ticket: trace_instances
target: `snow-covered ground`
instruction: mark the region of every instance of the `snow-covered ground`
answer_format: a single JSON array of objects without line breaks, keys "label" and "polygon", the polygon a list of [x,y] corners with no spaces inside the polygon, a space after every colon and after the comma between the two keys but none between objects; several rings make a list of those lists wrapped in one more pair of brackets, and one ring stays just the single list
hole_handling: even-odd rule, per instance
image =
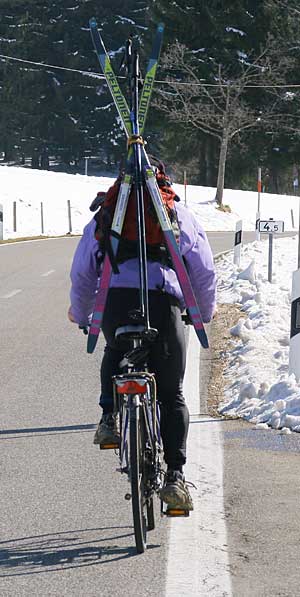
[{"label": "snow-covered ground", "polygon": [[286,433],[292,431],[300,431],[300,386],[293,375],[289,375],[290,304],[292,272],[297,268],[297,257],[298,241],[297,237],[274,240],[273,275],[272,284],[268,282],[268,243],[257,241],[242,248],[241,268],[234,265],[231,254],[224,255],[217,263],[219,283],[218,301],[222,303],[238,303],[244,313],[237,325],[230,330],[233,339],[232,348],[229,353],[229,362],[225,374],[226,382],[225,401],[220,413],[242,417],[254,423],[260,428],[272,427]]},{"label": "snow-covered ground", "polygon": [[[70,200],[72,232],[76,234],[80,234],[84,225],[90,218],[89,206],[98,191],[106,191],[114,179],[101,177],[90,177],[4,166],[0,166],[0,202],[3,206],[4,219],[3,226],[3,239],[37,235],[41,235],[41,202],[43,205],[44,235],[61,235],[69,231],[68,208],[68,200]],[[187,205],[198,217],[207,231],[220,230],[234,230],[236,221],[242,218],[244,230],[253,230],[255,225],[257,205],[257,192],[251,192],[226,189],[224,195],[224,204],[231,205],[231,213],[222,212],[216,209],[215,196],[215,189],[207,187],[187,186]],[[298,223],[298,207],[299,199],[295,197],[261,194],[261,219],[285,219],[285,230],[293,230],[291,210],[293,210],[294,221]],[[174,188],[184,202],[184,189],[183,185],[174,184]],[[16,205],[16,231],[14,231],[13,210],[14,201]]]},{"label": "snow-covered ground", "polygon": [[[288,371],[290,315],[290,298],[293,272],[297,267],[297,237],[274,240],[273,272],[273,284],[267,282],[268,246],[266,242],[255,242],[242,248],[241,267],[234,266],[232,251],[217,261],[219,284],[218,303],[239,303],[245,315],[232,330],[232,348],[229,352],[229,364],[226,370],[226,397],[220,412],[243,417],[262,428],[273,427],[284,433],[300,430],[300,385]],[[69,231],[68,210],[68,199],[71,206],[72,232],[80,234],[92,215],[88,207],[98,191],[107,189],[112,182],[112,178],[98,178],[1,166],[0,171],[0,203],[3,207],[3,239],[41,234],[41,202],[43,203],[44,235],[61,235]],[[193,211],[207,231],[235,230],[236,220],[243,219],[243,230],[254,230],[257,206],[257,192],[225,190],[224,203],[230,205],[231,213],[219,212],[214,201],[215,189],[203,187],[187,186],[187,206]],[[296,226],[298,221],[299,198],[293,197],[261,194],[261,219],[285,220],[285,230],[293,230],[292,210]],[[17,231],[13,231],[13,205],[16,201]],[[173,185],[176,191],[184,201],[184,189],[182,185]]]}]

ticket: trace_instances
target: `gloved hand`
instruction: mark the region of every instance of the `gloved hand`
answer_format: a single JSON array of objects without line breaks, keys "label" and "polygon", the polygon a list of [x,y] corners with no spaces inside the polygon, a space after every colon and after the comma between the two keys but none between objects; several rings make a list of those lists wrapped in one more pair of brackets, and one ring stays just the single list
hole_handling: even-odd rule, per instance
[{"label": "gloved hand", "polygon": [[68,310],[68,315],[67,313],[69,321],[71,321],[73,323],[77,323],[72,313],[72,307],[70,306]]}]

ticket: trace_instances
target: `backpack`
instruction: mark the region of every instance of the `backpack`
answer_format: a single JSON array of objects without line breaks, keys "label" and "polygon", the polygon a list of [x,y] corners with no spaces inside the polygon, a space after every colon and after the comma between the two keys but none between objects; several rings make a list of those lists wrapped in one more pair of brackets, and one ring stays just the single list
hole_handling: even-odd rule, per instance
[{"label": "backpack", "polygon": [[[122,232],[116,257],[113,252],[110,241],[110,232],[122,177],[120,176],[106,193],[99,193],[89,209],[93,211],[98,210],[94,217],[96,224],[95,237],[98,241],[101,254],[100,263],[102,262],[106,253],[108,253],[114,273],[119,273],[118,264],[138,256],[137,226],[135,192],[133,186],[129,196]],[[157,261],[172,268],[172,263],[156,213],[147,187],[144,185],[143,191],[146,241],[147,261]],[[165,173],[163,165],[161,163],[156,173],[156,178],[163,203],[167,211],[177,243],[179,243],[180,230],[175,207],[175,202],[180,200],[171,187],[171,181]]]}]

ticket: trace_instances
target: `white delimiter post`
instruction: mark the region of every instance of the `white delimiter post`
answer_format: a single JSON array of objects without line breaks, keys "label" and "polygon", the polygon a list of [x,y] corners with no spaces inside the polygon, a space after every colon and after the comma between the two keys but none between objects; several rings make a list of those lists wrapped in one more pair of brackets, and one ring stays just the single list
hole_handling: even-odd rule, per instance
[{"label": "white delimiter post", "polygon": [[300,196],[299,198],[298,209],[299,209],[298,226],[298,270],[300,267]]},{"label": "white delimiter post", "polygon": [[236,224],[236,228],[234,242],[234,264],[238,265],[239,267],[240,263],[241,248],[242,238],[242,220],[238,220]]},{"label": "white delimiter post", "polygon": [[43,236],[44,232],[44,215],[43,206],[43,202],[40,202],[40,207],[41,223],[41,233]]},{"label": "white delimiter post", "polygon": [[68,214],[68,218],[69,230],[68,234],[72,234],[72,217],[71,208],[71,204],[70,200],[67,200]]},{"label": "white delimiter post", "polygon": [[261,167],[258,167],[258,178],[257,182],[258,198],[257,210],[256,217],[256,240],[260,240],[259,224],[260,216],[260,197],[262,188],[261,173]]},{"label": "white delimiter post", "polygon": [[300,268],[293,273],[292,287],[291,308],[291,319],[290,340],[289,363],[289,373],[292,374],[293,373],[298,381],[300,380]]},{"label": "white delimiter post", "polygon": [[3,240],[3,206],[4,205],[0,204],[0,240]]}]

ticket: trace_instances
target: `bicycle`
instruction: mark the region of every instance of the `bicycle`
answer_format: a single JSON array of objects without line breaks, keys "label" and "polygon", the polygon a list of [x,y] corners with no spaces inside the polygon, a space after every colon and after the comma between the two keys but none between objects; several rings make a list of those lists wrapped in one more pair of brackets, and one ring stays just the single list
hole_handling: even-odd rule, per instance
[{"label": "bicycle", "polygon": [[[131,349],[124,355],[119,368],[125,372],[113,377],[114,399],[115,416],[119,416],[120,434],[119,456],[120,462],[120,471],[127,474],[131,485],[131,494],[126,494],[124,498],[131,500],[136,547],[138,553],[143,553],[147,545],[147,532],[155,529],[154,502],[155,494],[159,496],[164,474],[161,461],[163,451],[160,430],[160,412],[156,392],[156,383],[154,374],[148,371],[147,359],[156,330],[152,330],[152,337],[145,333],[145,328],[141,325],[128,325],[116,329],[115,337],[121,342],[125,340],[131,342]],[[161,516],[189,516],[189,512],[180,508],[166,507],[161,499]]]},{"label": "bicycle", "polygon": [[[159,496],[161,516],[176,517],[189,517],[189,511],[178,507],[171,507],[164,504],[160,498],[159,493],[162,486],[164,473],[161,462],[163,451],[160,429],[160,411],[157,399],[155,375],[149,372],[147,360],[151,347],[151,343],[155,338],[158,331],[151,329],[146,331],[144,325],[135,324],[118,327],[115,333],[115,337],[120,344],[125,341],[131,345],[129,350],[125,353],[119,365],[123,373],[113,376],[114,410],[114,416],[119,419],[120,442],[116,444],[100,444],[100,450],[115,449],[119,456],[120,467],[118,470],[123,474],[127,474],[131,487],[131,493],[125,493],[125,499],[131,501],[136,548],[138,553],[144,553],[147,546],[147,532],[155,529],[154,500],[155,495]],[[186,324],[191,323],[186,314],[181,317]]]}]

